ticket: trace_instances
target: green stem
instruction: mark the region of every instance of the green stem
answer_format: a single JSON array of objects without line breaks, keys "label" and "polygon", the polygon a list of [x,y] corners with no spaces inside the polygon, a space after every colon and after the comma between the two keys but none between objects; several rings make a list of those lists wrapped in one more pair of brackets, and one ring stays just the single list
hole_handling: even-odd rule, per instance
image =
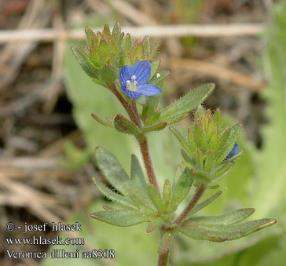
[{"label": "green stem", "polygon": [[190,212],[195,206],[203,194],[205,190],[205,186],[202,184],[198,186],[193,197],[192,198],[189,203],[183,211],[178,217],[175,222],[178,226],[179,225],[183,222]]}]

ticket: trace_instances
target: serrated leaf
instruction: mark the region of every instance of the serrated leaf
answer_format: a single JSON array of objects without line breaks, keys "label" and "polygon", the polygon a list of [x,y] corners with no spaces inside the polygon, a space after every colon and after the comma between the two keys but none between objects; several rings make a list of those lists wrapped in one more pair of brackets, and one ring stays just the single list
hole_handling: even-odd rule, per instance
[{"label": "serrated leaf", "polygon": [[73,47],[72,50],[74,54],[82,68],[89,76],[93,78],[97,78],[99,74],[99,72],[98,70],[93,64],[86,53],[83,48]]},{"label": "serrated leaf", "polygon": [[252,221],[239,224],[223,225],[210,225],[200,224],[194,223],[196,224],[189,223],[185,224],[182,228],[178,228],[178,231],[182,233],[191,238],[201,240],[207,240],[215,242],[220,242],[232,240],[241,238],[264,228],[272,225],[276,223],[276,221],[272,219],[262,219],[258,220]]},{"label": "serrated leaf", "polygon": [[180,120],[185,117],[188,113],[200,105],[213,90],[214,88],[214,84],[210,83],[198,87],[189,91],[189,92],[178,100],[172,103],[168,106],[162,109],[161,111],[160,120],[163,121],[167,122],[168,124],[172,124]]},{"label": "serrated leaf", "polygon": [[190,170],[187,169],[186,168],[180,176],[178,180],[175,184],[174,192],[173,193],[171,203],[171,209],[176,209],[181,202],[185,199],[189,192],[191,188],[193,181]]},{"label": "serrated leaf", "polygon": [[[156,265],[157,258],[158,240],[156,234],[147,234],[144,232],[146,228],[146,224],[144,223],[128,227],[120,227],[111,225],[91,218],[88,214],[99,208],[103,202],[96,198],[96,202],[78,210],[74,213],[72,213],[70,218],[66,222],[69,224],[73,224],[76,220],[81,226],[81,231],[77,232],[77,237],[83,238],[85,241],[91,248],[87,250],[87,245],[80,245],[75,247],[74,245],[68,245],[64,248],[66,252],[74,252],[76,247],[79,251],[80,257],[68,258],[57,258],[56,260],[49,255],[47,259],[43,259],[40,264],[42,266],[53,266],[57,265],[66,266],[102,266],[106,264],[110,264],[111,260],[99,259],[88,259],[81,256],[81,253],[88,252],[92,249],[97,249],[104,250],[111,249],[115,251],[116,258],[112,260],[112,264],[114,266],[124,265],[125,266],[137,266]],[[56,249],[62,249],[63,245],[54,245],[49,247],[48,254],[51,254],[52,251]],[[66,232],[59,232],[60,238],[66,238],[67,236]],[[126,250],[132,250],[132,257],[129,252],[126,252]]]},{"label": "serrated leaf", "polygon": [[128,196],[132,201],[137,207],[137,208],[142,210],[144,213],[148,213],[149,214],[154,213],[155,209],[153,204],[148,195],[147,189],[145,190],[140,186],[138,184],[136,181],[137,180],[132,180],[127,183],[125,183],[125,189],[127,192]]},{"label": "serrated leaf", "polygon": [[162,199],[164,207],[164,209],[168,208],[168,206],[169,206],[172,194],[172,189],[171,184],[169,180],[170,179],[166,179],[164,183],[163,190],[163,195]]},{"label": "serrated leaf", "polygon": [[99,72],[100,78],[98,78],[102,81],[107,83],[108,84],[110,82],[114,82],[114,80],[116,80],[118,75],[117,70],[116,68],[110,65],[104,65],[100,70],[100,74]]},{"label": "serrated leaf", "polygon": [[149,183],[147,189],[149,197],[153,203],[154,205],[159,211],[163,209],[163,203],[160,195],[158,191],[154,185],[150,184]]},{"label": "serrated leaf", "polygon": [[99,211],[91,214],[91,217],[98,220],[114,225],[123,227],[135,225],[148,221],[148,219],[139,213],[139,212],[131,210],[111,210],[109,211]]},{"label": "serrated leaf", "polygon": [[124,183],[130,180],[127,174],[113,154],[101,147],[97,147],[95,153],[96,162],[97,162],[100,169],[110,183],[111,184],[123,194],[126,194],[126,191],[124,189]]},{"label": "serrated leaf", "polygon": [[134,179],[138,180],[138,184],[139,182],[142,186],[143,187],[147,185],[146,183],[145,176],[143,172],[142,168],[138,159],[136,156],[137,155],[132,154],[131,157],[131,175],[130,175],[132,179]]},{"label": "serrated leaf", "polygon": [[195,223],[209,225],[228,225],[238,223],[244,220],[250,216],[254,213],[255,209],[251,208],[247,208],[243,209],[235,210],[225,214],[217,216],[204,216],[192,217],[186,220],[186,223],[190,222],[191,223]]},{"label": "serrated leaf", "polygon": [[130,208],[135,208],[134,204],[126,197],[123,196],[113,191],[103,184],[102,182],[95,178],[93,178],[94,181],[99,191],[109,199],[121,205],[126,206]]},{"label": "serrated leaf", "polygon": [[152,202],[148,196],[146,179],[142,169],[138,160],[136,156],[132,154],[131,159],[131,180],[127,183],[125,183],[125,189],[128,193],[128,195],[133,201],[137,203],[139,208],[141,208],[140,204],[144,206],[145,208],[150,209],[155,209],[153,208],[153,204]]},{"label": "serrated leaf", "polygon": [[142,133],[141,129],[137,127],[134,123],[123,116],[124,115],[119,114],[117,115],[116,115],[113,122],[114,124],[114,126],[118,131],[136,136],[140,135]]},{"label": "serrated leaf", "polygon": [[119,41],[121,34],[121,28],[119,23],[117,21],[114,25],[112,32],[112,34],[117,42],[118,41]]},{"label": "serrated leaf", "polygon": [[88,47],[92,49],[96,38],[96,36],[92,29],[88,27],[87,28],[86,26],[85,31],[87,42]]}]

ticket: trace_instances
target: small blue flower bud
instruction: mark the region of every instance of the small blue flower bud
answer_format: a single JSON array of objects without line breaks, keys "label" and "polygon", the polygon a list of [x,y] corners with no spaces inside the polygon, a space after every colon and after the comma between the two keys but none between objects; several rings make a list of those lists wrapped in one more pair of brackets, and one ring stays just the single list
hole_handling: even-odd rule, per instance
[{"label": "small blue flower bud", "polygon": [[226,160],[230,159],[236,155],[237,155],[240,150],[239,146],[237,145],[239,144],[234,143],[236,144],[234,144],[232,149],[226,157],[225,160]]}]

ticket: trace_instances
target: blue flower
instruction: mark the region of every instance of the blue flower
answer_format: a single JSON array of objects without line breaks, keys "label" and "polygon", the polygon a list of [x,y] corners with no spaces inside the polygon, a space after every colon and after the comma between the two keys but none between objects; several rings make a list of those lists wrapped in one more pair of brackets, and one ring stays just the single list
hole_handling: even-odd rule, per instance
[{"label": "blue flower", "polygon": [[161,91],[159,87],[153,84],[148,84],[151,74],[151,65],[149,61],[143,60],[136,63],[130,66],[124,65],[120,70],[120,78],[121,88],[124,93],[129,97],[133,99],[137,99],[139,97],[143,95],[148,96],[153,96],[159,94]]},{"label": "blue flower", "polygon": [[239,146],[237,145],[239,144],[234,143],[236,144],[234,144],[232,149],[226,157],[225,160],[226,160],[230,159],[236,155],[237,155],[240,150]]}]

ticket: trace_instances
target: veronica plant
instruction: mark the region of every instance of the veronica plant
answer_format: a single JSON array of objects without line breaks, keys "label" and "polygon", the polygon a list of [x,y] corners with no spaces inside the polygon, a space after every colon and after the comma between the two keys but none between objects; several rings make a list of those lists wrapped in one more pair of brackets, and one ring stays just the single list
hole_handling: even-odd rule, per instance
[{"label": "veronica plant", "polygon": [[[145,168],[144,172],[136,155],[131,155],[131,168],[130,173],[126,172],[112,153],[101,147],[96,147],[95,156],[99,168],[108,181],[109,187],[98,178],[93,178],[97,187],[114,204],[106,206],[103,210],[91,214],[93,218],[113,225],[126,227],[146,222],[146,232],[158,231],[161,235],[158,266],[167,266],[170,260],[170,249],[178,233],[194,239],[207,240],[217,242],[238,239],[275,223],[274,219],[264,219],[249,221],[244,221],[255,212],[252,208],[239,209],[217,216],[202,216],[198,213],[222,194],[219,190],[211,196],[201,202],[201,198],[206,190],[219,188],[219,179],[228,173],[239,157],[240,153],[237,141],[240,127],[236,124],[230,125],[224,120],[219,110],[212,112],[203,108],[201,104],[214,88],[214,84],[208,84],[192,89],[185,95],[178,100],[165,107],[160,107],[159,99],[162,94],[162,82],[168,73],[159,70],[159,62],[154,60],[157,49],[150,42],[148,38],[141,40],[133,40],[129,34],[124,35],[117,23],[111,32],[106,25],[102,32],[94,33],[90,29],[86,29],[87,41],[87,46],[73,48],[74,53],[85,72],[96,82],[100,84],[108,90],[117,98],[127,112],[123,114],[115,114],[114,118],[103,118],[96,114],[92,114],[95,120],[105,126],[111,127],[122,133],[132,135],[138,141]],[[147,136],[149,132],[162,130],[169,127],[181,146],[182,155],[181,172],[173,182],[166,178],[161,189],[157,180],[150,153]],[[183,134],[174,125],[191,113],[193,111],[193,123],[187,134]]]}]

